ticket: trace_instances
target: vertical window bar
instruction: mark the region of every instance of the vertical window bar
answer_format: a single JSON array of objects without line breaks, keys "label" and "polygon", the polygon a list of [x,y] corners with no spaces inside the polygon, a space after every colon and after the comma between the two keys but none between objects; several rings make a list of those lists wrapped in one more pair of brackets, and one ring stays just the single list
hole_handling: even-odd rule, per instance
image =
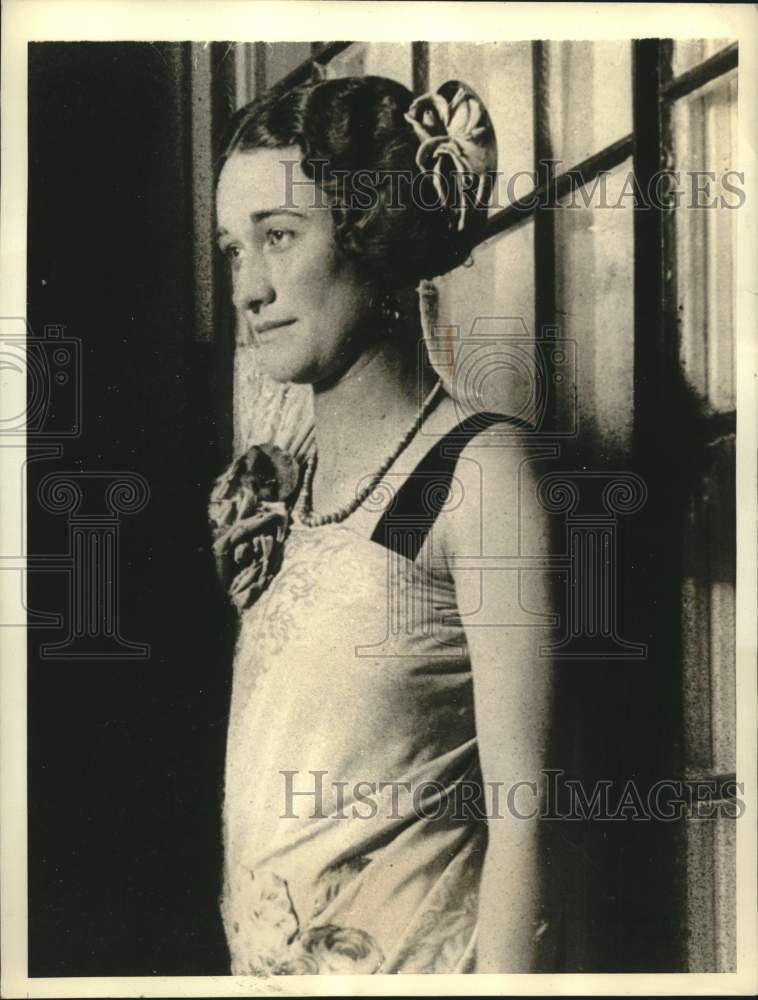
[{"label": "vertical window bar", "polygon": [[211,74],[211,54],[209,48],[195,42],[189,43],[187,51],[188,58],[189,94],[191,105],[189,161],[191,165],[192,177],[193,273],[194,319],[194,339],[198,342],[212,342],[214,334],[214,304],[216,297],[212,255],[213,237],[213,153],[210,147],[209,138],[212,129]]},{"label": "vertical window bar", "polygon": [[266,42],[254,42],[253,47],[254,77],[254,96],[258,97],[265,91],[267,78],[266,67]]},{"label": "vertical window bar", "polygon": [[[554,152],[550,110],[550,42],[535,40],[531,45],[532,81],[532,123],[536,189],[545,188],[548,198],[540,197],[534,212],[533,241],[535,341],[539,344],[556,323],[556,262],[554,209],[543,205],[553,201],[555,176]],[[572,859],[562,867],[567,892],[565,922],[556,959],[558,972],[578,972],[594,966],[594,954],[602,950],[595,920],[598,894],[593,885],[594,872],[585,860],[592,854],[597,865],[598,850],[589,830],[576,829],[568,833],[561,822],[559,826],[562,841],[559,856]],[[535,361],[542,361],[544,419],[546,427],[555,426],[556,408],[553,351],[543,350],[541,360],[536,356],[541,347],[535,346]],[[570,691],[561,689],[557,700],[561,708],[575,704],[576,686]],[[570,745],[557,738],[556,752],[569,754],[569,761],[577,752],[576,744]],[[592,717],[583,711],[583,699],[579,697],[581,720]],[[581,601],[575,601],[573,611],[577,615]],[[543,833],[544,843],[548,847],[549,837]],[[578,683],[581,688],[584,677],[580,675]]]},{"label": "vertical window bar", "polygon": [[[532,44],[533,109],[533,127],[535,166],[539,186],[545,186],[549,194],[548,200],[552,203],[554,198],[555,164],[550,113],[550,59],[549,42],[536,40]],[[556,265],[554,208],[540,205],[536,208],[534,224],[535,312],[536,337],[540,342],[556,324]],[[553,388],[552,352],[544,351],[547,409],[544,418],[548,426],[554,425],[556,399]]]},{"label": "vertical window bar", "polygon": [[[212,304],[212,351],[210,397],[212,401],[213,423],[219,446],[227,462],[231,459],[233,435],[232,412],[228,403],[233,393],[233,377],[235,314],[232,305],[227,272],[219,255],[210,248],[215,245],[215,233],[208,250],[211,259],[213,299]],[[212,177],[219,160],[228,122],[235,109],[236,90],[235,83],[235,46],[223,43],[210,43],[210,144],[213,168]],[[212,215],[211,222],[215,231]]]},{"label": "vertical window bar", "polygon": [[412,56],[412,78],[414,95],[419,95],[428,91],[430,86],[429,79],[429,42],[412,42],[411,52]]},{"label": "vertical window bar", "polygon": [[199,342],[213,342],[227,313],[221,281],[223,272],[218,258],[211,249],[215,243],[214,210],[214,175],[226,126],[234,109],[238,94],[235,78],[240,59],[235,45],[189,43],[186,57],[188,61],[186,69],[189,79],[189,95],[192,108],[190,150],[192,169],[192,214],[195,245],[193,249],[194,266],[193,285],[194,290],[195,340]]},{"label": "vertical window bar", "polygon": [[[661,279],[662,333],[665,344],[665,360],[672,388],[680,382],[680,336],[677,281],[675,183],[670,175],[662,173],[655,186],[656,203],[665,206],[661,211],[662,267]],[[658,170],[665,171],[672,167],[674,160],[673,113],[671,105],[662,99],[663,92],[673,79],[673,40],[666,39],[659,42],[659,85],[658,108],[660,139]]]},{"label": "vertical window bar", "polygon": [[[634,629],[648,641],[649,661],[626,676],[624,690],[630,726],[624,746],[623,772],[635,778],[643,798],[653,783],[682,773],[682,677],[681,608],[683,487],[672,463],[678,449],[679,390],[678,333],[671,315],[674,269],[668,256],[674,245],[664,239],[673,224],[662,207],[649,197],[666,165],[666,148],[670,141],[670,122],[660,92],[671,76],[671,42],[646,38],[633,43],[633,177],[637,202],[634,215],[634,464],[648,486],[648,498],[626,550],[635,553],[627,574],[626,603]],[[649,955],[650,971],[683,968],[686,945],[682,931],[685,914],[685,841],[683,823],[631,824],[620,887],[629,929],[645,927],[645,935],[637,943],[640,953]]]},{"label": "vertical window bar", "polygon": [[[664,213],[655,205],[648,207],[643,203],[635,212],[635,447],[641,460],[648,457],[661,429],[660,420],[666,416],[678,370],[678,334],[666,325],[666,261],[664,257]],[[634,87],[633,104],[634,136],[634,173],[637,189],[644,203],[648,190],[654,190],[656,176],[666,165],[665,142],[670,143],[669,115],[659,96],[664,71],[670,76],[670,44],[653,38],[634,42]]]},{"label": "vertical window bar", "polygon": [[249,102],[255,96],[254,87],[254,45],[249,43],[237,43],[234,48],[234,60],[235,106],[238,108]]}]

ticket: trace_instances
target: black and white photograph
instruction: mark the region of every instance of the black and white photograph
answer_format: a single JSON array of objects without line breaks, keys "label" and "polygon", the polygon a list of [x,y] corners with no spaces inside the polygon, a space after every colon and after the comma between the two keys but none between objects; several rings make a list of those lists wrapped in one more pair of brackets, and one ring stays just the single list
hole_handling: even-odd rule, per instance
[{"label": "black and white photograph", "polygon": [[7,997],[478,993],[756,993],[756,387],[756,38],[755,5],[411,3],[87,3],[8,0],[3,9],[2,288],[0,292],[0,457],[2,461],[2,994]]}]

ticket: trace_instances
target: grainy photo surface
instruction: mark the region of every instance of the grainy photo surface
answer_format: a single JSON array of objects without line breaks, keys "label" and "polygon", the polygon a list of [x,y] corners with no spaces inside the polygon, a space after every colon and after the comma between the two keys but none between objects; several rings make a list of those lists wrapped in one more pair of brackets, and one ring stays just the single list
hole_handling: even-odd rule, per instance
[{"label": "grainy photo surface", "polygon": [[2,441],[25,499],[2,608],[4,631],[26,627],[28,979],[234,976],[259,992],[301,993],[296,976],[434,974],[523,973],[735,973],[738,969],[736,842],[751,792],[737,766],[737,231],[751,205],[739,143],[739,35],[548,39],[535,37],[488,41],[254,40],[41,40],[28,42],[26,314],[2,317],[2,368],[26,386],[26,405],[3,414]]}]

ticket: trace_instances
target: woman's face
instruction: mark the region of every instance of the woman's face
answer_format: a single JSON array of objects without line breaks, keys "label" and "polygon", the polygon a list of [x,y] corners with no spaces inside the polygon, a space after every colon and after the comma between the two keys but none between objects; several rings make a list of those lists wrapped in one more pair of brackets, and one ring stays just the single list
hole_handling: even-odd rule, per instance
[{"label": "woman's face", "polygon": [[231,263],[234,302],[249,330],[263,369],[275,380],[314,384],[340,375],[352,365],[365,348],[370,326],[370,288],[360,281],[353,264],[338,250],[334,238],[332,215],[316,186],[299,168],[300,151],[295,148],[232,153],[222,169],[217,190],[217,216],[220,247]]}]

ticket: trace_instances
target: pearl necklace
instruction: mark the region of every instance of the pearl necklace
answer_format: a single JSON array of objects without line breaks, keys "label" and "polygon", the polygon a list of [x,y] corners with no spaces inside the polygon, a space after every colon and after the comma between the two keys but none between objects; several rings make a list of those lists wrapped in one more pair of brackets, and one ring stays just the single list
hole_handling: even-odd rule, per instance
[{"label": "pearl necklace", "polygon": [[293,519],[306,527],[315,527],[343,521],[359,508],[371,494],[395,461],[409,444],[420,428],[424,420],[436,402],[443,384],[441,378],[436,383],[424,401],[418,414],[393,451],[384,461],[365,487],[358,492],[350,503],[329,514],[323,515],[315,514],[311,508],[311,495],[313,479],[317,462],[317,451],[315,445],[310,455],[305,469],[301,491],[293,510]]}]

